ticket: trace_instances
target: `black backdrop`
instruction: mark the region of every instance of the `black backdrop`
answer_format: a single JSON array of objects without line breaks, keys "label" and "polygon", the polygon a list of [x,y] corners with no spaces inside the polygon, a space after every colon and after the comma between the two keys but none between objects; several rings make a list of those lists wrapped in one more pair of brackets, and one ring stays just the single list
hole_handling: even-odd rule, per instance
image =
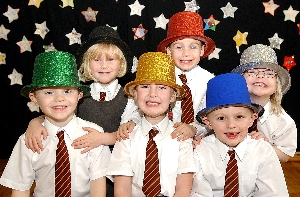
[{"label": "black backdrop", "polygon": [[[8,5],[14,9],[20,9],[17,20],[9,22],[8,17],[0,14],[0,24],[10,31],[7,36],[8,39],[0,39],[0,55],[6,54],[5,64],[0,62],[1,111],[0,122],[1,127],[0,158],[8,158],[17,139],[26,130],[28,121],[40,114],[36,112],[31,112],[27,106],[28,99],[22,97],[19,92],[23,86],[31,83],[32,71],[35,56],[44,51],[43,46],[52,43],[57,50],[67,51],[75,55],[80,44],[69,45],[69,40],[65,35],[71,32],[73,28],[82,35],[81,42],[85,41],[92,29],[100,25],[117,26],[117,30],[121,37],[132,49],[134,56],[138,57],[145,52],[155,51],[158,43],[166,37],[166,31],[162,28],[155,28],[156,24],[153,17],[158,17],[163,13],[167,20],[177,12],[185,10],[185,0],[139,0],[140,4],[145,6],[140,15],[130,15],[131,11],[129,5],[133,4],[136,0],[73,0],[75,7],[67,6],[60,0],[45,0],[41,2],[39,8],[33,5],[28,5],[31,0],[0,0],[0,13],[5,13],[8,9]],[[244,49],[251,45],[260,44],[270,45],[269,39],[276,33],[284,40],[280,45],[280,49],[274,49],[277,53],[279,65],[283,65],[284,57],[294,55],[296,63],[300,64],[300,38],[298,25],[300,21],[300,13],[295,17],[295,21],[285,20],[284,10],[288,10],[291,5],[294,10],[300,11],[300,0],[275,0],[274,3],[280,5],[273,16],[269,13],[264,13],[264,7],[262,3],[269,0],[230,0],[231,5],[238,8],[232,17],[223,18],[224,14],[220,8],[225,7],[228,1],[218,0],[197,1],[197,5],[201,8],[197,10],[204,19],[208,19],[211,15],[220,22],[214,31],[210,29],[205,30],[205,35],[212,38],[216,43],[216,47],[220,49],[219,58],[203,59],[199,65],[215,74],[229,72],[238,65],[240,56]],[[300,66],[296,65],[290,71],[292,82],[291,90],[284,96],[283,106],[296,122],[298,129],[300,126],[300,105],[298,101],[300,94],[299,84]],[[236,44],[233,39],[238,30],[243,33],[248,31],[247,42],[239,47],[241,54],[237,53]],[[11,85],[8,76],[12,73],[14,68],[23,75],[22,81],[23,85],[17,84]],[[32,51],[26,51],[20,54],[20,48],[16,43],[22,40],[23,36],[32,42],[31,47]],[[35,23],[41,24],[45,21],[49,30],[44,39],[39,35],[35,34],[36,28]],[[87,22],[81,12],[86,11],[89,7],[97,11],[96,21]],[[147,31],[144,38],[134,39],[132,28],[136,28],[141,24]]]}]

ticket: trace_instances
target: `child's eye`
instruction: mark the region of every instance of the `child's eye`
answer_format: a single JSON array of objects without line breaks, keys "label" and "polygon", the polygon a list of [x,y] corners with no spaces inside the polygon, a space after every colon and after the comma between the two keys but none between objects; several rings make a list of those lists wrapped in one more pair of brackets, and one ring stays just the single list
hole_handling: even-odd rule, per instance
[{"label": "child's eye", "polygon": [[116,59],[112,57],[111,57],[107,59],[109,60],[107,61],[114,61]]},{"label": "child's eye", "polygon": [[68,94],[72,92],[72,90],[71,89],[67,89],[63,91],[65,92],[64,93]]},{"label": "child's eye", "polygon": [[47,91],[44,93],[50,95],[54,93],[53,91]]},{"label": "child's eye", "polygon": [[197,49],[199,47],[196,45],[191,45],[190,48],[193,49]]},{"label": "child's eye", "polygon": [[159,88],[158,89],[162,90],[167,88],[165,87],[167,86],[161,85],[157,87]]},{"label": "child's eye", "polygon": [[148,88],[150,86],[148,85],[140,85],[141,88]]},{"label": "child's eye", "polygon": [[225,120],[225,117],[219,117],[216,119],[221,120]]},{"label": "child's eye", "polygon": [[237,115],[236,118],[239,119],[244,118],[244,116],[242,115]]}]

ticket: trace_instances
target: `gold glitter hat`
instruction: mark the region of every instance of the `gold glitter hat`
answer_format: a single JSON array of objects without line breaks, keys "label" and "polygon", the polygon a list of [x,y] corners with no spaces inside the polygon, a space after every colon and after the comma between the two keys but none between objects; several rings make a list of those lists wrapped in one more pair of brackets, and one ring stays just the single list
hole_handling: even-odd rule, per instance
[{"label": "gold glitter hat", "polygon": [[178,99],[181,99],[185,94],[184,90],[181,86],[176,84],[175,77],[175,62],[171,56],[164,53],[158,52],[148,52],[141,55],[139,59],[138,64],[136,75],[136,79],[133,81],[126,84],[124,88],[125,93],[130,97],[134,97],[133,92],[136,85],[143,84],[150,84],[154,83],[168,86],[176,90]]},{"label": "gold glitter hat", "polygon": [[90,91],[90,87],[85,85],[80,84],[78,73],[76,67],[76,61],[75,57],[71,54],[66,52],[58,51],[51,51],[49,52],[45,52],[38,55],[35,59],[33,73],[32,81],[31,85],[24,86],[20,92],[22,96],[27,97],[29,96],[29,93],[36,89],[46,87],[57,87],[62,86],[75,87],[81,90],[85,94]]},{"label": "gold glitter hat", "polygon": [[201,59],[206,57],[214,51],[215,47],[215,43],[211,38],[204,36],[204,33],[202,17],[197,13],[188,11],[182,11],[184,12],[179,12],[173,15],[170,19],[168,25],[167,38],[160,42],[157,48],[157,51],[163,52],[167,52],[166,51],[167,46],[177,40],[178,40],[186,38],[192,38],[198,40],[199,40],[205,43],[204,48],[204,53],[202,57],[201,55]]},{"label": "gold glitter hat", "polygon": [[251,46],[244,50],[244,52],[242,53],[239,66],[232,70],[233,73],[237,73],[241,74],[250,69],[255,68],[267,68],[272,70],[277,73],[278,76],[280,80],[282,88],[282,92],[283,96],[290,88],[291,84],[291,78],[289,72],[285,69],[279,65],[278,66],[276,53],[271,47],[261,44],[257,44]]}]

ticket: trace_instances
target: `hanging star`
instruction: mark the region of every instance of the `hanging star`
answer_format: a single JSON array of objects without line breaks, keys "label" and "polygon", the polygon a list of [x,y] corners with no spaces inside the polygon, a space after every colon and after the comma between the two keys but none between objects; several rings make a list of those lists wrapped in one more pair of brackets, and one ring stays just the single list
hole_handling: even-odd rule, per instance
[{"label": "hanging star", "polygon": [[6,64],[6,54],[5,53],[1,53],[0,51],[0,64]]},{"label": "hanging star", "polygon": [[280,38],[279,38],[277,33],[276,33],[272,36],[274,37],[268,38],[268,39],[270,43],[270,47],[273,48],[280,49],[280,44],[285,40]]},{"label": "hanging star", "polygon": [[96,22],[96,18],[98,11],[93,10],[90,6],[89,8],[88,6],[87,11],[83,11],[81,12],[84,16],[87,22],[91,21]]},{"label": "hanging star", "polygon": [[33,33],[39,35],[44,39],[46,35],[50,30],[46,27],[46,21],[44,21],[44,22],[40,24],[36,23],[35,22],[36,29],[37,30]]},{"label": "hanging star", "polygon": [[297,26],[299,30],[299,36],[300,34],[300,23],[298,23]]},{"label": "hanging star", "polygon": [[46,53],[47,52],[52,51],[56,51],[58,50],[54,47],[53,43],[50,43],[50,45],[43,45],[43,47]]},{"label": "hanging star", "polygon": [[29,0],[28,6],[29,5],[33,5],[37,7],[38,9],[40,7],[40,3],[44,0]]},{"label": "hanging star", "polygon": [[12,74],[9,74],[8,77],[11,81],[10,85],[18,84],[23,85],[22,83],[22,79],[23,75],[17,72],[15,68],[14,67]]},{"label": "hanging star", "polygon": [[287,68],[287,69],[289,72],[291,68],[295,66],[296,66],[296,62],[294,60],[294,56],[286,56],[285,55],[284,60],[283,66]]},{"label": "hanging star", "polygon": [[32,112],[37,111],[35,112],[40,112],[39,108],[35,103],[31,101],[32,102],[28,102],[27,105],[30,111]]},{"label": "hanging star", "polygon": [[239,49],[239,45],[240,46],[243,44],[247,45],[247,41],[246,40],[248,33],[248,32],[241,33],[238,29],[237,33],[233,38],[233,39],[236,43],[236,44],[237,53],[240,53]]},{"label": "hanging star", "polygon": [[7,38],[7,34],[11,31],[10,30],[5,28],[3,24],[0,26],[0,40],[2,38],[6,40],[8,40]]},{"label": "hanging star", "polygon": [[156,28],[161,28],[165,30],[166,30],[166,26],[169,21],[169,19],[166,19],[163,13],[158,17],[155,17],[153,18],[156,23],[155,29]]},{"label": "hanging star", "polygon": [[17,42],[16,44],[19,45],[20,49],[20,53],[24,53],[23,52],[27,51],[31,52],[32,51],[31,46],[31,45],[33,41],[28,41],[26,37],[24,36],[23,35],[22,41]]},{"label": "hanging star", "polygon": [[229,1],[226,6],[221,8],[219,8],[223,11],[224,15],[223,18],[231,17],[234,18],[234,12],[239,8],[235,7],[232,7],[232,6]]},{"label": "hanging star", "polygon": [[208,60],[213,59],[211,58],[219,59],[219,52],[222,50],[219,48],[215,48],[213,52],[208,56]]},{"label": "hanging star", "polygon": [[3,13],[3,15],[7,17],[9,21],[10,24],[11,22],[18,19],[18,13],[20,9],[14,9],[8,5],[8,9],[7,12]]},{"label": "hanging star", "polygon": [[145,33],[146,34],[148,30],[144,29],[141,23],[137,28],[132,28],[132,30],[134,33],[134,40],[138,39],[139,38],[143,39],[144,41],[145,37]]},{"label": "hanging star", "polygon": [[146,7],[143,5],[139,4],[138,0],[137,0],[133,3],[135,4],[128,5],[130,8],[131,9],[130,16],[134,15],[138,15],[141,16],[141,14],[142,10]]},{"label": "hanging star", "polygon": [[185,4],[185,11],[188,11],[195,12],[201,8],[197,5],[196,0],[192,0],[191,2],[184,2]]},{"label": "hanging star", "polygon": [[63,7],[65,7],[69,6],[73,8],[74,8],[74,4],[73,0],[61,0],[63,3],[63,5],[59,7],[65,8]]},{"label": "hanging star", "polygon": [[274,14],[275,10],[280,6],[276,4],[275,4],[273,0],[268,1],[270,2],[262,2],[262,3],[265,8],[264,14],[265,13],[269,13],[274,16]]},{"label": "hanging star", "polygon": [[110,27],[116,31],[117,31],[117,26],[114,26],[114,27],[107,24],[105,25],[108,27]]},{"label": "hanging star", "polygon": [[285,17],[284,21],[290,20],[291,21],[295,22],[296,15],[300,12],[296,10],[293,10],[292,6],[291,6],[287,9],[289,10],[285,10],[283,11],[285,15]]},{"label": "hanging star", "polygon": [[208,19],[204,19],[205,24],[206,24],[204,28],[204,30],[210,29],[214,31],[215,31],[216,27],[216,25],[220,23],[220,21],[214,19],[213,15],[211,15]]},{"label": "hanging star", "polygon": [[76,43],[81,44],[81,36],[82,34],[76,32],[75,28],[73,28],[72,32],[68,34],[66,34],[66,37],[70,38],[69,39],[69,45],[75,44]]},{"label": "hanging star", "polygon": [[131,73],[135,73],[137,71],[138,61],[137,57],[135,55],[133,58],[133,63],[131,71]]}]

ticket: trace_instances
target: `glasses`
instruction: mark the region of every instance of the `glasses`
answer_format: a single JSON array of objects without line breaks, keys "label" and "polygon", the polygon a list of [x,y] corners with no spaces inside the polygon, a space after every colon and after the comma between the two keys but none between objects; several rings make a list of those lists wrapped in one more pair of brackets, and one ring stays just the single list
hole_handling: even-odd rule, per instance
[{"label": "glasses", "polygon": [[260,74],[258,73],[262,73],[262,75],[266,78],[274,78],[277,74],[272,70],[268,69],[261,71],[257,69],[252,69],[254,68],[250,69],[244,72],[244,74],[248,74],[248,76],[252,77],[256,77]]}]

